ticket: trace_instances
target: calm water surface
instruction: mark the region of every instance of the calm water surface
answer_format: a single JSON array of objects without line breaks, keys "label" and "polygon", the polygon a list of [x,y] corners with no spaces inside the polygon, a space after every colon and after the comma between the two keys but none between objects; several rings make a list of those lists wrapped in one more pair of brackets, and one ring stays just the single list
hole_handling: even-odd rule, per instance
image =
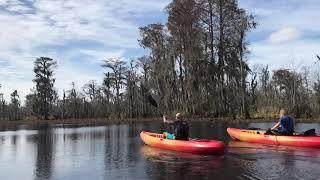
[{"label": "calm water surface", "polygon": [[[150,122],[125,125],[115,125],[96,127],[64,127],[60,126],[42,127],[31,130],[21,126],[14,131],[0,131],[0,180],[23,179],[50,179],[54,180],[63,179],[77,180],[86,179],[159,179],[247,179],[320,179],[320,149],[312,149],[292,147],[265,145],[230,141],[225,128],[231,125],[205,122],[194,122],[191,126],[191,136],[195,138],[218,139],[225,141],[228,147],[227,152],[224,156],[206,156],[166,151],[146,146],[140,141],[139,132],[145,130],[156,132],[170,131],[170,128],[159,122]],[[296,124],[297,131],[302,131],[311,128],[316,128],[319,134],[320,124]],[[267,123],[244,124],[232,125],[234,127],[253,127],[268,128],[273,124]]]}]

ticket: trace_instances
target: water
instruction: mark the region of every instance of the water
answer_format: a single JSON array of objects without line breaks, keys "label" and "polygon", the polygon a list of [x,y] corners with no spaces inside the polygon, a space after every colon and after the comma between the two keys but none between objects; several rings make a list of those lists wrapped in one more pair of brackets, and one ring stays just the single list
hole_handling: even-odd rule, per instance
[{"label": "water", "polygon": [[[169,131],[171,129],[158,122],[149,122],[126,125],[115,125],[95,127],[64,127],[60,126],[42,127],[19,127],[13,131],[7,131],[0,132],[0,179],[50,179],[54,180],[67,179],[73,180],[90,179],[175,179],[293,179],[318,179],[320,175],[319,169],[320,163],[320,149],[314,149],[256,144],[230,141],[226,131],[227,126],[240,127],[254,127],[267,128],[273,124],[267,123],[260,123],[229,125],[205,122],[194,122],[191,126],[191,136],[196,138],[219,139],[224,141],[228,147],[227,152],[224,156],[208,156],[166,151],[146,146],[140,141],[139,132],[145,130],[156,132]],[[311,128],[320,129],[320,124],[297,124],[296,129],[302,131]]]}]

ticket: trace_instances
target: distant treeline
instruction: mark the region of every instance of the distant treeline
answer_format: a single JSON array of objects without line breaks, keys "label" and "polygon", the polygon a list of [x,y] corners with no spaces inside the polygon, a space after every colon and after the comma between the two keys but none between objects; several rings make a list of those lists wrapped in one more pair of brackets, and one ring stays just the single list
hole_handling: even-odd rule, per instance
[{"label": "distant treeline", "polygon": [[214,117],[241,117],[246,118],[277,113],[279,108],[286,108],[297,117],[316,117],[320,115],[320,77],[312,81],[308,78],[310,73],[306,67],[301,73],[288,69],[279,69],[271,72],[267,66],[259,68],[249,68],[247,61],[248,51],[247,47],[246,34],[257,26],[255,19],[243,9],[239,8],[237,0],[173,0],[166,8],[168,19],[167,24],[150,24],[144,27],[140,27],[140,35],[139,42],[142,48],[148,49],[149,54],[139,58],[126,61],[119,58],[106,59],[101,66],[105,71],[102,84],[98,84],[93,80],[82,86],[82,91],[78,91],[73,83],[69,90],[65,91],[62,97],[58,97],[57,91],[54,87],[54,71],[58,64],[51,58],[41,57],[34,61],[35,87],[31,93],[26,96],[25,107],[20,107],[19,97],[16,89],[11,95],[11,103],[7,103],[1,98],[1,109],[0,114],[2,119],[18,120],[33,117],[44,119],[83,118],[99,118],[103,117],[118,118],[153,117],[161,114],[179,111],[191,116]]}]

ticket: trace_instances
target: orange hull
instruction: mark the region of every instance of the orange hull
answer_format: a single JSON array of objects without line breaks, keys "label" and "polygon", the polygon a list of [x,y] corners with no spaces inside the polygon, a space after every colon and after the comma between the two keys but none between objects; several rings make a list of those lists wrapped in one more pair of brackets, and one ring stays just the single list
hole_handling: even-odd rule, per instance
[{"label": "orange hull", "polygon": [[162,134],[153,133],[141,131],[140,136],[143,142],[148,145],[154,147],[170,150],[184,152],[199,154],[217,154],[219,155],[224,154],[224,144],[222,141],[208,140],[191,140],[187,141],[177,140],[164,139]]},{"label": "orange hull", "polygon": [[249,130],[232,128],[228,128],[227,131],[228,133],[233,139],[247,142],[258,143],[268,144],[279,145],[294,146],[307,147],[311,147],[320,148],[320,136],[282,136],[268,135],[264,135],[265,131],[257,130]]}]

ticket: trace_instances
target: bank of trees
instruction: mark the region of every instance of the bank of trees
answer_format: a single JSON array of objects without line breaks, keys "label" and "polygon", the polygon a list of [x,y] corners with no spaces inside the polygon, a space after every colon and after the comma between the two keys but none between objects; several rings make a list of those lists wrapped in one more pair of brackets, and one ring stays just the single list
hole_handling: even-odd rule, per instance
[{"label": "bank of trees", "polygon": [[138,42],[142,48],[147,49],[149,53],[142,57],[129,60],[118,58],[105,59],[101,65],[105,73],[101,75],[102,84],[92,80],[83,85],[72,83],[69,89],[63,91],[62,97],[58,97],[58,90],[54,88],[54,71],[58,66],[52,58],[41,57],[36,60],[34,66],[35,77],[34,82],[35,86],[33,90],[26,98],[25,105],[21,108],[18,92],[14,91],[11,95],[11,102],[7,104],[0,93],[1,118],[14,120],[29,117],[35,117],[43,119],[58,118],[129,118],[158,116],[162,113],[181,111],[188,115],[206,117],[242,117],[247,118],[259,115],[263,116],[274,114],[281,107],[287,108],[297,116],[308,117],[320,115],[320,78],[312,80],[307,68],[300,71],[296,71],[288,69],[269,70],[268,66],[258,68],[248,67],[248,43],[246,39],[246,34],[258,26],[253,16],[238,6],[237,0],[173,0],[165,9],[169,19],[166,24],[153,23],[139,28],[140,34]]},{"label": "bank of trees", "polygon": [[[312,68],[301,68],[300,72],[290,69],[282,69],[274,70],[270,72],[267,65],[259,70],[259,79],[256,80],[257,85],[254,95],[254,100],[252,104],[253,107],[252,110],[253,113],[264,114],[276,113],[281,107],[287,108],[295,117],[319,117],[320,113],[319,114],[320,101],[318,101],[319,93],[319,80],[311,78],[312,74],[308,70]],[[251,100],[253,97],[251,93]]]}]

